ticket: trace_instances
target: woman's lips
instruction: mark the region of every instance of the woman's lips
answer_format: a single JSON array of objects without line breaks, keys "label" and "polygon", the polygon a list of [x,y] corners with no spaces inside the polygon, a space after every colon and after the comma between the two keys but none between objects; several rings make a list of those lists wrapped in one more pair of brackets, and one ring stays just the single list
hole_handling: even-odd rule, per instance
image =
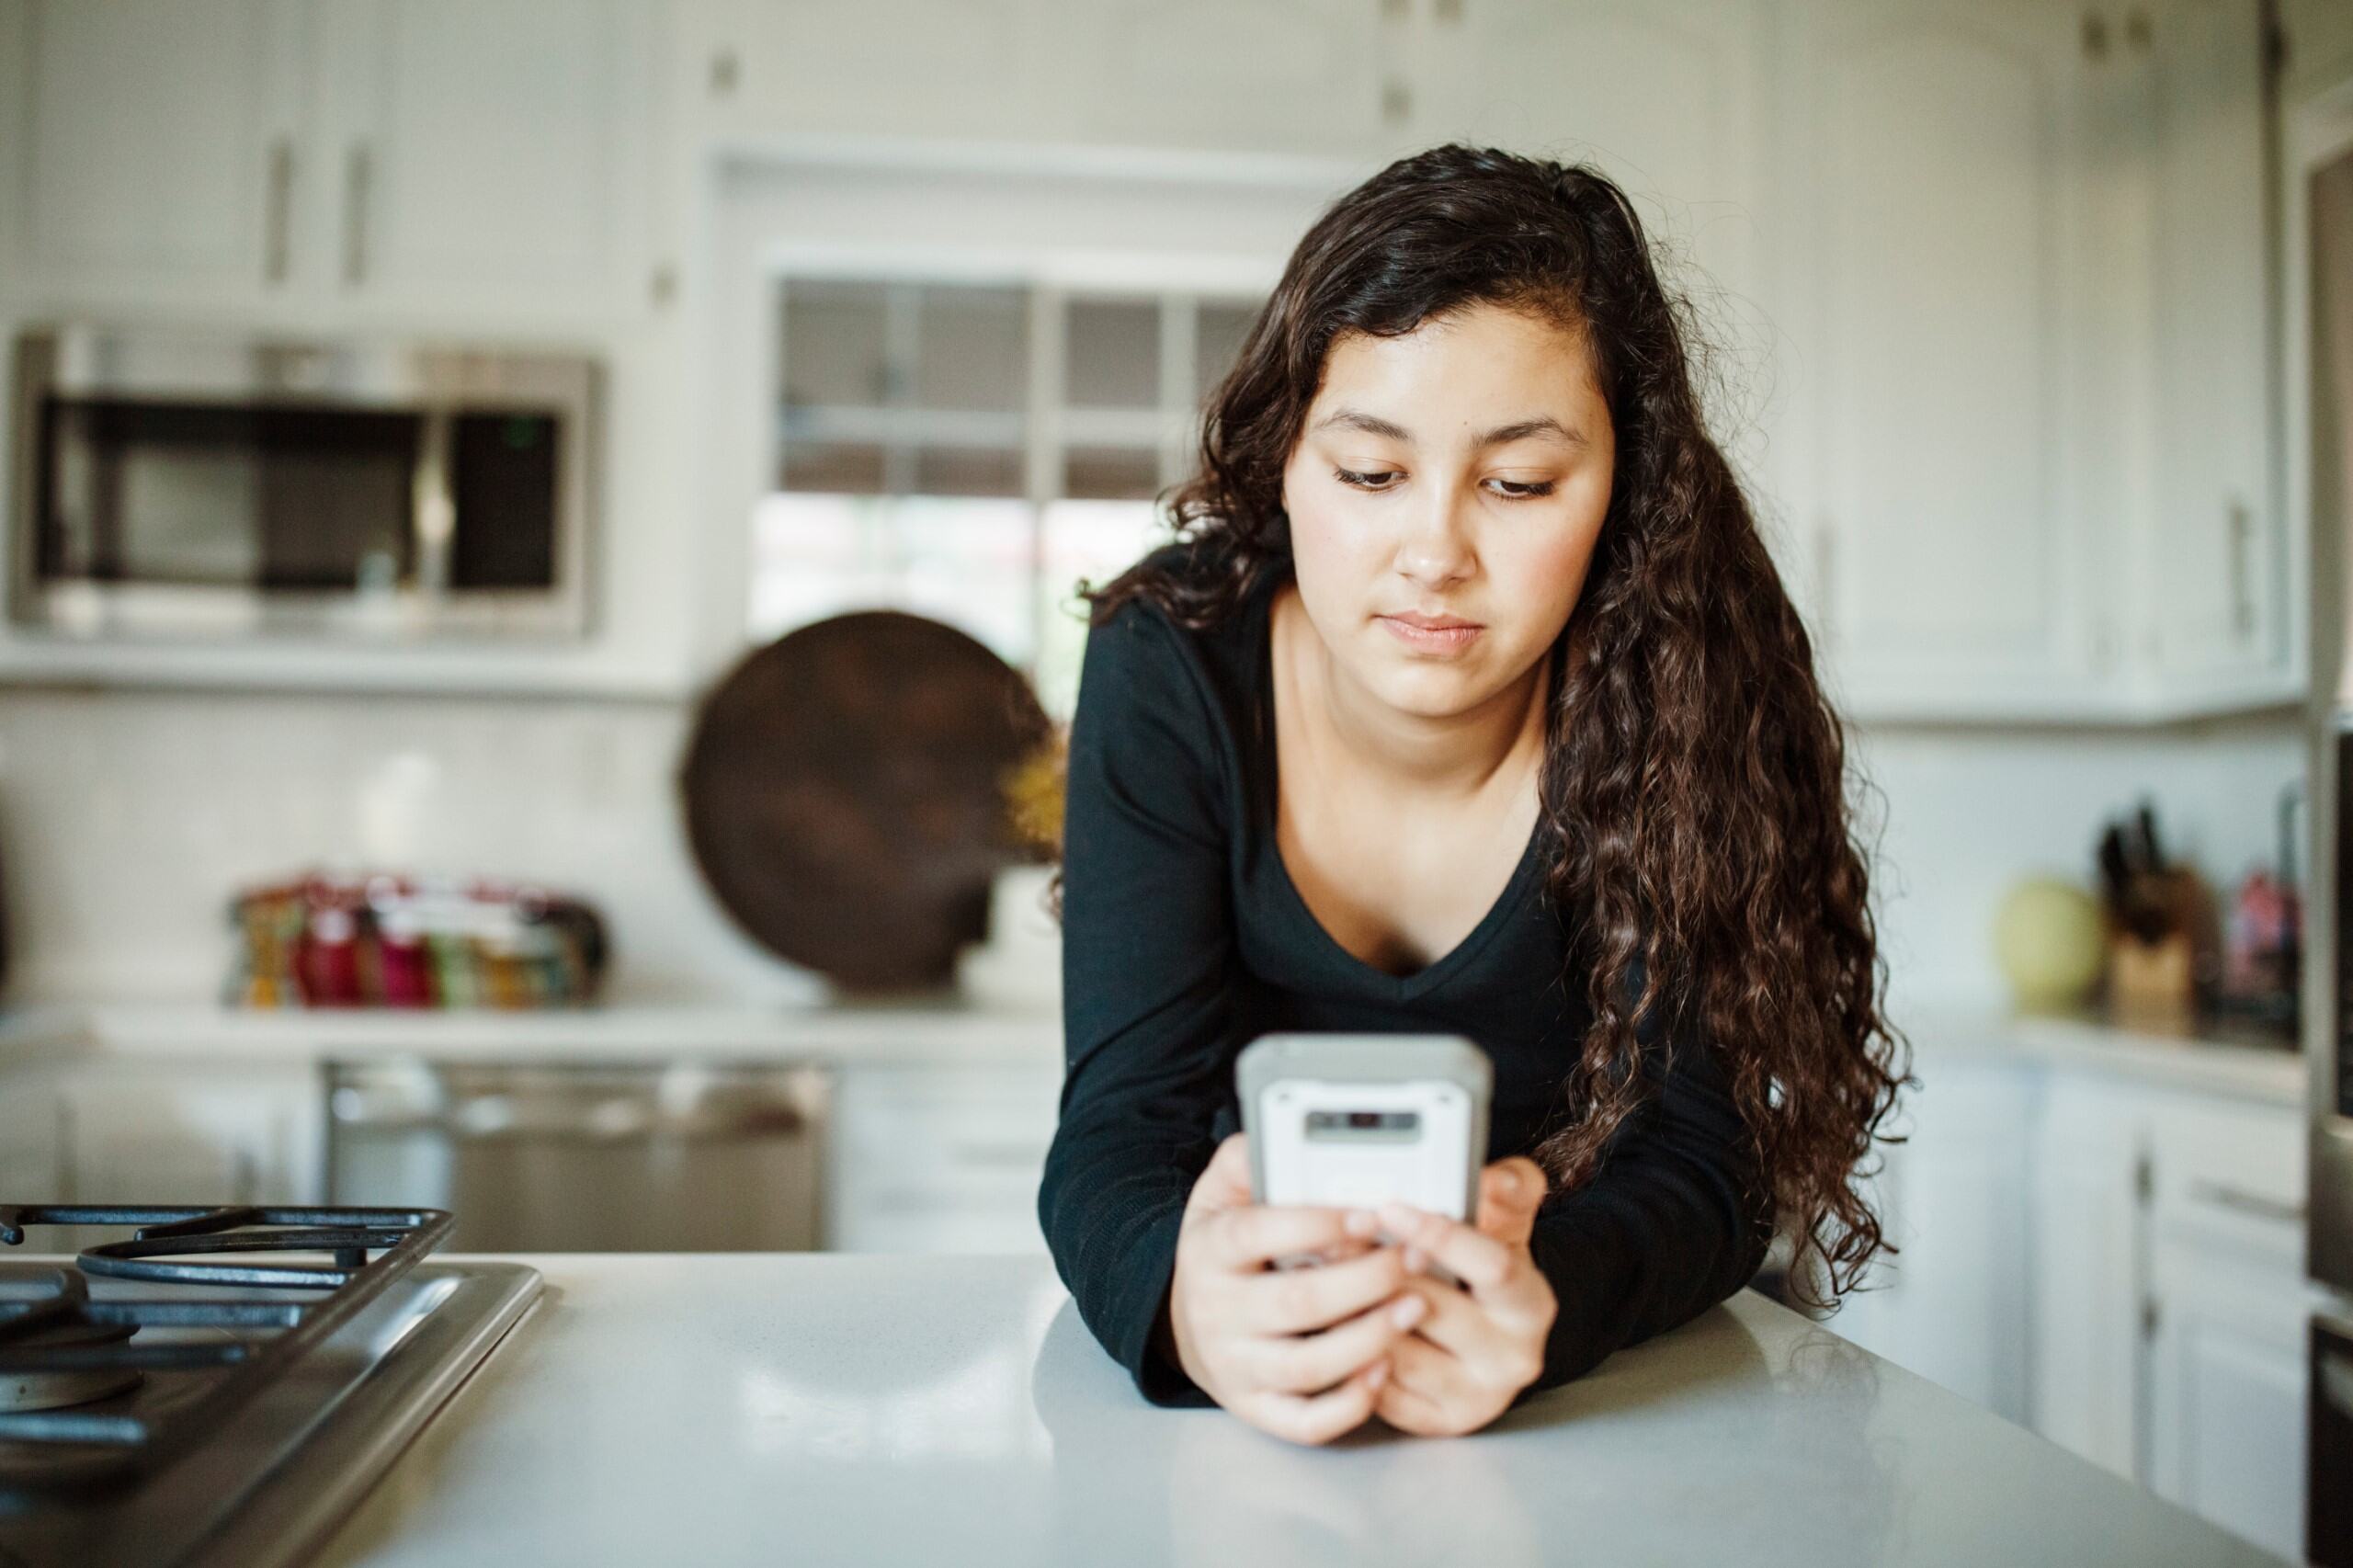
[{"label": "woman's lips", "polygon": [[1408,646],[1423,650],[1444,652],[1457,651],[1469,646],[1484,629],[1478,624],[1467,624],[1424,628],[1388,615],[1377,618],[1389,631]]}]

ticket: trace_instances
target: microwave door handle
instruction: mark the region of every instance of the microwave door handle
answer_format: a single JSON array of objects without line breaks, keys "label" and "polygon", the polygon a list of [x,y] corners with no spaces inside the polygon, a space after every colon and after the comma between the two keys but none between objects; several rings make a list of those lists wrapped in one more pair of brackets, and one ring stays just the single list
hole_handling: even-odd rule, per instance
[{"label": "microwave door handle", "polygon": [[446,407],[426,410],[421,428],[417,465],[413,482],[412,521],[419,598],[427,608],[440,604],[449,590],[449,560],[456,518],[451,480],[450,446],[453,415]]}]

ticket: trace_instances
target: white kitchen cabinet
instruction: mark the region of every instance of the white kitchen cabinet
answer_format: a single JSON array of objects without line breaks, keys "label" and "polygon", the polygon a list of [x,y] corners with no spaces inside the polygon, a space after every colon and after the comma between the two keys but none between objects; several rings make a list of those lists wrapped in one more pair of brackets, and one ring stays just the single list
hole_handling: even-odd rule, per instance
[{"label": "white kitchen cabinet", "polygon": [[24,102],[23,214],[15,222],[17,288],[67,308],[209,308],[287,313],[310,324],[381,311],[531,314],[615,307],[642,300],[655,14],[627,0],[131,0],[98,6],[59,0],[0,0],[24,46],[4,65],[7,102]]},{"label": "white kitchen cabinet", "polygon": [[334,195],[320,238],[332,285],[353,301],[429,309],[446,301],[513,311],[565,302],[592,309],[640,299],[648,205],[652,12],[631,0],[327,0],[317,158]]},{"label": "white kitchen cabinet", "polygon": [[1138,145],[1357,153],[1375,142],[1386,114],[1402,114],[1393,76],[1383,73],[1398,31],[1383,25],[1376,0],[1061,0],[1053,8],[1059,36],[1046,53],[1051,89],[1070,106],[1074,132],[1084,140]]},{"label": "white kitchen cabinet", "polygon": [[1897,1252],[1828,1322],[1836,1332],[2269,1549],[2293,1556],[2301,1544],[2305,1385],[2304,1335],[2313,1300],[2302,1278],[2303,1124],[2300,1107],[2210,1096],[2004,1054],[1976,1058],[1929,1049],[1917,1067],[1923,1086],[1907,1100],[1874,1196]]},{"label": "white kitchen cabinet", "polygon": [[316,1203],[322,1199],[321,1157],[324,1125],[318,1075],[308,1063],[258,1065],[110,1061],[77,1065],[62,1076],[54,1101],[63,1132],[69,1201],[88,1204]]},{"label": "white kitchen cabinet", "polygon": [[845,1063],[836,1086],[826,1226],[828,1250],[859,1252],[972,1253],[1043,1250],[1034,1205],[1058,1116],[1061,1076],[1058,1067],[883,1067]]},{"label": "white kitchen cabinet", "polygon": [[14,122],[0,131],[0,165],[22,207],[13,213],[6,273],[18,288],[36,281],[98,292],[132,290],[150,302],[254,302],[287,287],[292,278],[294,203],[315,178],[302,159],[313,40],[308,8],[298,0],[6,0],[5,29],[17,47],[0,51],[0,97]]},{"label": "white kitchen cabinet", "polygon": [[1855,710],[2020,716],[2097,704],[2115,650],[2095,609],[2099,548],[2083,430],[2091,349],[2086,328],[2098,285],[2088,250],[2086,65],[2075,10],[2029,3],[1904,4],[1819,0],[1802,8],[1783,44],[1780,108],[1793,146],[1779,199],[1790,205],[1782,274],[1793,281],[1790,377],[1801,403],[1798,516],[1813,539],[1815,627],[1844,697]]},{"label": "white kitchen cabinet", "polygon": [[1370,143],[1384,108],[1385,32],[1374,0],[682,0],[674,91],[701,133],[733,144],[814,132],[1016,142],[1064,142],[1238,151],[1358,153]]},{"label": "white kitchen cabinet", "polygon": [[1873,1186],[1888,1237],[1900,1250],[1873,1265],[1867,1288],[1846,1298],[1830,1324],[1840,1335],[2013,1420],[2024,1420],[2029,1402],[2025,1363],[2018,1352],[2027,1336],[2028,1270],[2026,1167],[2018,1150],[2019,1129],[2026,1124],[2032,1081],[2009,1064],[1946,1061],[1921,1071],[1922,1086],[1905,1104],[1891,1131],[1906,1141],[1887,1146],[1885,1169]]},{"label": "white kitchen cabinet", "polygon": [[2027,1223],[2031,1244],[2029,1327],[2026,1358],[2031,1392],[2028,1424],[2045,1437],[2129,1480],[2139,1475],[2145,1260],[2142,1210],[2151,1173],[2133,1099],[2104,1078],[2062,1074],[2046,1078],[2034,1122],[2020,1133],[2031,1173]]},{"label": "white kitchen cabinet", "polygon": [[783,133],[837,133],[1033,140],[1056,134],[1069,112],[1045,90],[1057,53],[1065,44],[1051,6],[1033,0],[679,0],[673,92],[700,137],[741,143]]},{"label": "white kitchen cabinet", "polygon": [[2297,1556],[2302,1543],[2309,1315],[2313,1303],[2303,1278],[2306,1175],[2300,1116],[2282,1108],[2218,1106],[2167,1097],[2150,1107],[2151,1191],[2148,1212],[2147,1417],[2143,1480],[2157,1493],[2284,1556]]},{"label": "white kitchen cabinet", "polygon": [[2293,553],[2274,475],[2275,358],[2268,329],[2272,246],[2263,191],[2263,37],[2256,0],[2073,7],[1938,0],[1806,0],[1790,10],[1776,113],[1790,148],[1774,199],[1797,217],[1777,234],[1790,334],[1781,355],[1792,395],[1780,476],[1812,559],[1796,585],[1845,707],[1865,719],[2157,721],[2289,700],[2303,677],[2295,632]]},{"label": "white kitchen cabinet", "polygon": [[27,1067],[0,1072],[0,1200],[22,1203],[62,1202],[67,1189],[58,1111],[59,1100],[54,1073],[45,1068]]},{"label": "white kitchen cabinet", "polygon": [[2148,161],[2154,320],[2144,335],[2153,349],[2137,406],[2148,406],[2152,513],[2135,554],[2150,574],[2141,635],[2154,700],[2167,706],[2295,697],[2302,661],[2290,657],[2286,536],[2270,436],[2279,417],[2270,321],[2274,260],[2267,213],[2262,28],[2259,0],[2191,0],[2155,10],[2144,52],[2154,82]]}]

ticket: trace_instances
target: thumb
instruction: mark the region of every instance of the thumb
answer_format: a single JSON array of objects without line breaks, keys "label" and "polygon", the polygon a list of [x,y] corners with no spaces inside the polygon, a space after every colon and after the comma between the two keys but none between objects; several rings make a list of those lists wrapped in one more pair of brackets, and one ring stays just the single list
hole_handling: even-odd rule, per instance
[{"label": "thumb", "polygon": [[1511,1246],[1526,1245],[1532,1232],[1535,1215],[1550,1191],[1543,1167],[1528,1156],[1513,1156],[1486,1165],[1482,1175],[1476,1229]]},{"label": "thumb", "polygon": [[1222,1141],[1191,1190],[1187,1210],[1214,1210],[1245,1206],[1256,1201],[1246,1132],[1237,1131]]}]

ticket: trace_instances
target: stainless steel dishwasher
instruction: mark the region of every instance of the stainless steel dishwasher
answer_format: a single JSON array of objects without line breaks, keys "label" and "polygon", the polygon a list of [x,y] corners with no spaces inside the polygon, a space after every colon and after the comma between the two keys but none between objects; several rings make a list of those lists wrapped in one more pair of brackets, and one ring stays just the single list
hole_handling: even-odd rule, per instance
[{"label": "stainless steel dishwasher", "polygon": [[449,1249],[489,1252],[817,1250],[824,1246],[826,1130],[833,1096],[832,1071],[821,1065],[586,1064],[482,1064],[400,1060],[328,1064],[327,1164],[331,1203],[444,1207],[456,1217]]}]

